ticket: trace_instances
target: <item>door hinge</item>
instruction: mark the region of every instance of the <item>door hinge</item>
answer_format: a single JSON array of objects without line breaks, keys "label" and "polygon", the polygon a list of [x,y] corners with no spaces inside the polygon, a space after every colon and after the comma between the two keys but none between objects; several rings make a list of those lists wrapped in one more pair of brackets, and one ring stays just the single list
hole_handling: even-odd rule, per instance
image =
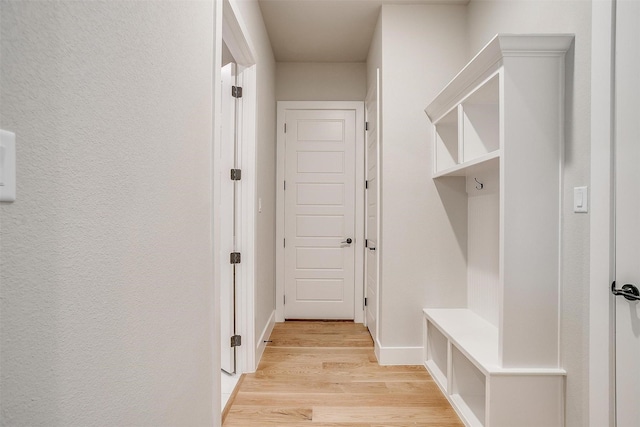
[{"label": "door hinge", "polygon": [[286,190],[286,181],[284,181],[283,184],[283,190]]},{"label": "door hinge", "polygon": [[287,131],[287,125],[288,124],[284,123],[284,133],[288,132]]},{"label": "door hinge", "polygon": [[286,295],[283,295],[283,305],[287,304],[286,303]]},{"label": "door hinge", "polygon": [[237,181],[241,180],[241,169],[231,169],[230,174],[231,181],[232,180]]},{"label": "door hinge", "polygon": [[232,86],[232,96],[235,98],[242,98],[243,94],[243,90],[242,87],[236,86]]},{"label": "door hinge", "polygon": [[365,248],[368,248],[368,239],[365,239]]},{"label": "door hinge", "polygon": [[239,335],[234,335],[232,336],[231,337],[231,347],[237,347],[241,346],[241,336]]},{"label": "door hinge", "polygon": [[286,247],[286,239],[283,239],[283,247]]},{"label": "door hinge", "polygon": [[366,308],[368,301],[368,300],[365,296],[364,301],[364,305]]},{"label": "door hinge", "polygon": [[368,189],[368,180],[365,180],[365,189]]},{"label": "door hinge", "polygon": [[230,263],[233,264],[237,264],[241,263],[241,253],[239,252],[234,252],[230,253]]},{"label": "door hinge", "polygon": [[369,129],[369,122],[367,122],[369,121],[365,122],[365,131],[368,131]]}]

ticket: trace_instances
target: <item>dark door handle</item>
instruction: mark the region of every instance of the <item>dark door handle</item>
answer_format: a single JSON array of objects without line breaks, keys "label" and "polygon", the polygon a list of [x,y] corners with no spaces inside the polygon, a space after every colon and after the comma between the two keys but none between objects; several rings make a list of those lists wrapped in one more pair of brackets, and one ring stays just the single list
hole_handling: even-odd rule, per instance
[{"label": "dark door handle", "polygon": [[632,284],[627,284],[623,285],[621,289],[615,289],[616,284],[615,280],[611,286],[611,290],[614,295],[618,296],[622,296],[626,299],[630,301],[636,301],[640,300],[640,292],[636,286]]},{"label": "dark door handle", "polygon": [[346,244],[350,244],[354,241],[350,238],[345,239],[347,240],[341,242],[341,243]]}]

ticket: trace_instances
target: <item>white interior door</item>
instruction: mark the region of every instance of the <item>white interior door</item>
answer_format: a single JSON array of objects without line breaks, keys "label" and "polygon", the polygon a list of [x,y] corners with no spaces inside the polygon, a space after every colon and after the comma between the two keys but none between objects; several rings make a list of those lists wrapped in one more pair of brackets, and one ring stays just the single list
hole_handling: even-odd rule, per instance
[{"label": "white interior door", "polygon": [[367,124],[366,139],[366,161],[365,170],[367,183],[366,188],[365,213],[366,217],[365,228],[365,237],[367,241],[365,253],[365,288],[366,296],[365,317],[367,326],[374,340],[377,340],[378,310],[378,292],[379,272],[378,268],[379,250],[378,246],[379,240],[379,180],[378,176],[379,138],[379,70],[377,70],[376,80],[369,91],[365,104],[365,111]]},{"label": "white interior door", "polygon": [[[628,292],[633,290],[627,284],[640,287],[640,2],[636,0],[618,0],[616,18],[616,63],[615,122],[616,180],[616,284],[618,289],[626,287]],[[616,299],[616,418],[618,427],[640,426],[640,300],[631,301],[619,295]]]},{"label": "white interior door", "polygon": [[285,319],[354,319],[355,203],[355,164],[356,114],[354,110],[286,110],[284,218],[284,263]]},{"label": "white interior door", "polygon": [[231,338],[235,333],[235,301],[234,268],[229,262],[230,253],[234,252],[235,242],[234,230],[235,214],[234,182],[230,180],[230,170],[234,167],[236,148],[236,112],[235,99],[231,96],[236,74],[235,63],[229,63],[222,68],[221,138],[220,155],[220,168],[217,172],[220,180],[220,257],[221,261],[220,270],[221,283],[220,287],[221,333],[221,368],[228,373],[235,373],[235,349],[231,347]]}]

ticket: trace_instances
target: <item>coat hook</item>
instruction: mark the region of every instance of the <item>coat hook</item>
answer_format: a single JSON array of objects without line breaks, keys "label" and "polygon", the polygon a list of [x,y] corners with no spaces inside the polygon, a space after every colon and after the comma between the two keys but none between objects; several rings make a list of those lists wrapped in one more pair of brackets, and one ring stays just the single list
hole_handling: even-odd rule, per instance
[{"label": "coat hook", "polygon": [[478,190],[482,190],[484,186],[485,185],[476,179],[478,178],[474,178],[475,182],[480,185],[478,187],[476,184],[476,189]]}]

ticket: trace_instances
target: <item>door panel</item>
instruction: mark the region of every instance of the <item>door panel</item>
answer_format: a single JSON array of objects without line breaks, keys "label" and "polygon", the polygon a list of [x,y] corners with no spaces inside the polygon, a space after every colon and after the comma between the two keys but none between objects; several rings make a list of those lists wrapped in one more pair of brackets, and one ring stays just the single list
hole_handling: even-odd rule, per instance
[{"label": "door panel", "polygon": [[220,258],[222,262],[220,274],[221,282],[220,286],[221,334],[221,368],[228,373],[235,373],[235,352],[231,345],[231,337],[234,333],[235,315],[234,280],[233,266],[228,262],[230,253],[234,251],[234,219],[235,215],[234,186],[233,182],[229,180],[229,170],[234,168],[236,112],[235,99],[231,95],[232,87],[235,83],[235,63],[230,63],[222,68],[222,87],[221,132],[220,163],[219,178],[221,183],[220,194]]},{"label": "door panel", "polygon": [[321,271],[322,270],[342,270],[345,266],[342,248],[324,247],[296,247],[295,266],[297,270],[313,270],[317,276],[322,276],[326,273],[331,276],[333,272]]},{"label": "door panel", "polygon": [[377,340],[379,289],[379,272],[378,265],[380,252],[378,247],[379,239],[379,213],[379,180],[378,176],[379,150],[379,69],[375,84],[369,92],[365,105],[366,117],[368,128],[366,135],[366,164],[365,169],[367,184],[365,207],[365,235],[368,245],[365,255],[365,291],[367,303],[365,317],[367,326],[374,340]]},{"label": "door panel", "polygon": [[296,294],[299,301],[311,301],[320,298],[326,301],[341,301],[344,297],[344,280],[340,279],[298,279],[296,282]]},{"label": "door panel", "polygon": [[296,204],[299,206],[305,205],[318,206],[334,206],[343,207],[345,204],[345,187],[343,183],[296,183]]},{"label": "door panel", "polygon": [[[640,288],[640,214],[640,108],[640,84],[638,78],[640,72],[640,2],[633,0],[618,0],[617,4],[616,33],[616,100],[615,104],[616,196],[616,280],[618,289],[625,284],[634,284]],[[616,415],[618,427],[640,426],[640,320],[640,301],[630,301],[619,295],[616,299]]]},{"label": "door panel", "polygon": [[344,216],[333,216],[301,215],[296,218],[296,235],[302,237],[342,237],[344,233]]},{"label": "door panel", "polygon": [[345,173],[344,156],[344,152],[327,152],[310,151],[298,153],[298,173]]},{"label": "door panel", "polygon": [[355,255],[354,244],[342,243],[347,238],[355,238],[355,110],[287,110],[285,114],[287,129],[285,136],[285,249],[285,319],[354,319]]},{"label": "door panel", "polygon": [[321,120],[312,117],[307,120],[301,119],[296,122],[297,130],[296,138],[298,142],[336,142],[340,144],[344,143],[345,139],[345,135],[344,122],[342,118],[335,119],[324,116],[328,118]]}]

